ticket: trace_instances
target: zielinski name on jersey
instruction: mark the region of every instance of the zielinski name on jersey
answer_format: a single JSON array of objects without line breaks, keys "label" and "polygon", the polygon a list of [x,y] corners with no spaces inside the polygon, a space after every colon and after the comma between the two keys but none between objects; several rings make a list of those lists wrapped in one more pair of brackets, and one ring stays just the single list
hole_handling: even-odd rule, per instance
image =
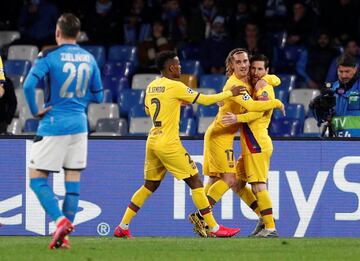
[{"label": "zielinski name on jersey", "polygon": [[86,54],[79,54],[81,53],[76,54],[70,53],[61,53],[61,61],[76,62],[90,62],[90,55]]},{"label": "zielinski name on jersey", "polygon": [[148,93],[164,93],[165,91],[165,87],[163,86],[157,86],[153,87],[150,87],[148,91]]}]

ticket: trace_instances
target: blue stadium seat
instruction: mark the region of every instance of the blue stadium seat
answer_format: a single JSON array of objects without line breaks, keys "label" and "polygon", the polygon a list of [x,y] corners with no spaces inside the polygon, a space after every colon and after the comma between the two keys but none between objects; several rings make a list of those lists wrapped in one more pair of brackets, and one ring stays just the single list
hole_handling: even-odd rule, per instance
[{"label": "blue stadium seat", "polygon": [[126,77],[130,78],[134,73],[135,69],[134,65],[130,62],[122,62],[108,61],[103,65],[102,70],[103,75],[108,76],[108,75],[122,77]]},{"label": "blue stadium seat", "polygon": [[117,61],[126,62],[131,61],[136,67],[138,64],[137,54],[137,50],[136,46],[126,45],[113,45],[109,47],[108,57],[107,61]]},{"label": "blue stadium seat", "polygon": [[269,128],[269,132],[270,136],[275,137],[293,137],[300,136],[302,132],[302,128],[299,120],[295,119],[292,119],[282,118],[280,119],[272,120],[270,125]]},{"label": "blue stadium seat", "polygon": [[285,90],[289,93],[291,90],[295,88],[296,75],[290,74],[279,74],[277,75],[281,80],[281,84],[278,86],[274,88],[277,89],[281,89]]},{"label": "blue stadium seat", "polygon": [[113,98],[112,91],[109,89],[104,89],[103,102],[104,103],[113,103]]},{"label": "blue stadium seat", "polygon": [[6,60],[4,63],[4,70],[6,75],[10,75],[25,76],[27,75],[31,68],[31,62],[27,60]]},{"label": "blue stadium seat", "polygon": [[182,60],[181,63],[181,70],[182,74],[193,74],[197,76],[198,79],[203,73],[203,70],[201,66],[200,61],[196,60]]},{"label": "blue stadium seat", "polygon": [[187,118],[189,119],[184,119],[180,121],[180,126],[179,130],[180,132],[180,136],[195,136],[196,134],[196,130],[197,128],[195,120],[192,118]]},{"label": "blue stadium seat", "polygon": [[285,104],[287,104],[289,99],[289,92],[287,90],[276,87],[274,88],[275,96],[276,98],[280,100]]},{"label": "blue stadium seat", "polygon": [[129,89],[130,87],[129,81],[128,78],[124,77],[115,76],[109,75],[105,75],[107,76],[102,77],[102,81],[104,89],[108,89],[111,90],[112,94],[112,100],[115,102],[119,101],[118,100],[118,95],[119,91],[125,89]]},{"label": "blue stadium seat", "polygon": [[102,67],[105,62],[106,58],[106,56],[105,47],[100,45],[85,45],[81,47],[83,48],[92,54],[97,62],[99,67]]},{"label": "blue stadium seat", "polygon": [[143,90],[139,90],[125,89],[120,91],[119,90],[118,99],[118,103],[121,117],[128,117],[131,108],[136,105],[142,104],[144,103],[145,91]]},{"label": "blue stadium seat", "polygon": [[273,68],[274,66],[276,72],[279,73],[296,73],[295,66],[296,68],[296,64],[300,57],[301,52],[303,51],[305,47],[301,45],[285,45],[283,48],[275,47],[274,46],[273,64]]},{"label": "blue stadium seat", "polygon": [[143,23],[145,24],[141,24],[140,28],[139,37],[139,42],[142,42],[147,39],[151,36],[152,29],[151,24],[147,23]]},{"label": "blue stadium seat", "polygon": [[181,106],[180,119],[185,119],[194,118],[194,113],[193,106],[190,104],[189,104],[185,106]]},{"label": "blue stadium seat", "polygon": [[178,53],[180,60],[200,60],[201,58],[201,50],[199,45],[189,44],[188,45],[178,48]]},{"label": "blue stadium seat", "polygon": [[202,75],[200,78],[200,82],[199,86],[202,87],[215,89],[217,91],[215,92],[220,92],[225,84],[227,80],[227,78],[225,75],[219,74],[205,74],[207,75]]},{"label": "blue stadium seat", "polygon": [[126,135],[128,132],[128,126],[127,121],[126,119],[116,118],[102,118],[98,120],[96,126],[96,132],[101,133],[115,133],[121,135]]},{"label": "blue stadium seat", "polygon": [[305,118],[305,110],[303,105],[301,104],[285,104],[285,106],[286,116],[283,116],[279,109],[274,110],[273,117],[273,119],[287,118],[296,119],[303,123]]},{"label": "blue stadium seat", "polygon": [[216,116],[216,115],[218,112],[218,106],[216,104],[208,106],[200,105],[199,104],[197,111],[197,117],[211,117]]},{"label": "blue stadium seat", "polygon": [[24,128],[23,131],[25,132],[29,132],[33,133],[36,132],[39,124],[39,120],[31,118],[32,119],[27,119],[25,122]]},{"label": "blue stadium seat", "polygon": [[148,117],[148,116],[145,111],[145,107],[144,104],[137,104],[133,106],[132,106],[129,113],[129,117]]}]

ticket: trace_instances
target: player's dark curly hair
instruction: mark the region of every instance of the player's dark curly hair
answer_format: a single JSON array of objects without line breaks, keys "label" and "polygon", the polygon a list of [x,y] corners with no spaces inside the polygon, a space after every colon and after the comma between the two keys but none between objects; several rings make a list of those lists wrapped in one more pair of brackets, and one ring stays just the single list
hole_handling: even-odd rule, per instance
[{"label": "player's dark curly hair", "polygon": [[81,29],[81,23],[79,19],[74,15],[70,13],[65,13],[61,15],[57,21],[57,25],[58,25],[60,30],[63,37],[68,38],[76,38]]},{"label": "player's dark curly hair", "polygon": [[262,61],[264,62],[264,66],[265,68],[269,68],[269,61],[267,57],[265,55],[261,54],[255,54],[253,55],[252,55],[250,59],[250,63],[251,63],[255,61]]},{"label": "player's dark curly hair", "polygon": [[160,71],[163,71],[165,69],[165,65],[168,60],[173,59],[177,56],[176,52],[172,51],[163,51],[157,54],[155,62],[157,67]]}]

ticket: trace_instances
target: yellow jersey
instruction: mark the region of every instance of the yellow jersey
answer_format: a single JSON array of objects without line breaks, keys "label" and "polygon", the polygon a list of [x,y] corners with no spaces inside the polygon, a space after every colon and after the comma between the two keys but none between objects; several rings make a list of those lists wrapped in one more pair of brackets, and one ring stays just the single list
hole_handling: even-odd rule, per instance
[{"label": "yellow jersey", "polygon": [[191,89],[181,82],[169,79],[165,77],[161,77],[152,81],[148,86],[146,90],[145,105],[145,110],[151,117],[153,121],[153,125],[149,132],[148,141],[153,141],[157,143],[168,144],[180,141],[179,132],[180,112],[181,104],[182,102],[199,103],[205,105],[209,105],[228,98],[232,96],[232,92],[228,90],[221,93],[210,95],[203,95]]},{"label": "yellow jersey", "polygon": [[4,70],[2,60],[0,56],[0,83],[3,83],[5,80]]}]

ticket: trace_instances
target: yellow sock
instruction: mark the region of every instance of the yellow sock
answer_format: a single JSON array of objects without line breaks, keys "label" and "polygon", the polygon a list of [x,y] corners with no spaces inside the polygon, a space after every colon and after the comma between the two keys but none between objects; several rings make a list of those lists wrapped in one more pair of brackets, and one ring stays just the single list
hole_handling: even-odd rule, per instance
[{"label": "yellow sock", "polygon": [[198,210],[199,210],[205,221],[211,229],[217,225],[217,223],[214,218],[208,201],[204,192],[204,188],[202,186],[201,188],[193,189],[192,192],[192,197],[194,204]]},{"label": "yellow sock", "polygon": [[256,213],[259,218],[260,216],[260,210],[258,206],[257,200],[254,194],[250,188],[246,186],[244,186],[241,190],[237,192],[238,196]]},{"label": "yellow sock", "polygon": [[257,200],[260,211],[260,213],[263,219],[264,224],[266,229],[274,229],[275,227],[272,210],[272,204],[270,196],[268,191],[267,190],[263,190],[257,193],[256,194]]},{"label": "yellow sock", "polygon": [[207,196],[209,200],[211,206],[215,205],[221,198],[225,193],[225,192],[229,190],[229,186],[223,180],[219,180],[213,184],[209,189]]},{"label": "yellow sock", "polygon": [[142,206],[147,199],[147,198],[153,193],[144,186],[142,186],[134,193],[130,203],[129,204],[122,219],[120,224],[129,224],[134,216],[135,216],[137,212]]},{"label": "yellow sock", "polygon": [[207,195],[210,188],[213,184],[207,183],[204,188],[204,193]]}]

